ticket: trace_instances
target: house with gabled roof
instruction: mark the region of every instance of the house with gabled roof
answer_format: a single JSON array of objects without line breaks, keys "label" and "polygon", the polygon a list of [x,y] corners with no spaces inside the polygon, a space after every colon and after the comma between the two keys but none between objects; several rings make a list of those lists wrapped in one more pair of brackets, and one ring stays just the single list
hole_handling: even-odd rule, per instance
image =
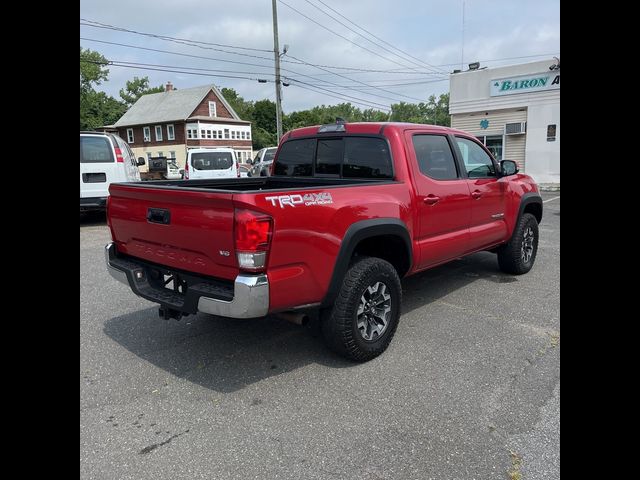
[{"label": "house with gabled roof", "polygon": [[164,92],[144,95],[113,125],[119,136],[127,142],[137,157],[147,158],[161,156],[175,159],[180,167],[184,168],[188,148],[217,147],[230,147],[237,151],[239,161],[246,162],[252,158],[251,122],[242,120],[217,88],[213,85],[174,90],[172,83],[168,81]]}]

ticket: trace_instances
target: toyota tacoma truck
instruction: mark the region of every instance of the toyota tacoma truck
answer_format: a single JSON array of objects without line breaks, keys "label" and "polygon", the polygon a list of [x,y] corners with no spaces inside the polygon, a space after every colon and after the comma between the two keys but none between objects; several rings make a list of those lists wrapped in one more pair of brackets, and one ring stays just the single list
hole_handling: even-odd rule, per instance
[{"label": "toyota tacoma truck", "polygon": [[167,319],[200,312],[239,319],[278,314],[295,321],[310,317],[317,319],[327,345],[340,354],[355,361],[367,361],[386,350],[399,323],[402,294],[400,279],[479,251],[495,252],[500,270],[515,275],[527,273],[535,262],[543,205],[536,183],[509,160],[497,162],[485,146],[469,133],[447,127],[401,123],[338,123],[290,130],[282,138],[268,177],[119,183],[110,185],[107,217],[112,239],[105,251],[108,272],[138,295],[159,305],[159,315]]}]

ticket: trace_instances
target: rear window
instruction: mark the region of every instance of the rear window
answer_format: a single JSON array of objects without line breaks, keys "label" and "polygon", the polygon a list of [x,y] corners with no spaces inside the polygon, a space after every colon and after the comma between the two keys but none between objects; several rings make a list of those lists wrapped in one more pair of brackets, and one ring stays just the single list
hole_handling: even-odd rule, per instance
[{"label": "rear window", "polygon": [[300,140],[293,140],[285,142],[282,146],[276,164],[274,174],[288,176],[312,176],[312,166],[315,149],[316,139],[302,139]]},{"label": "rear window", "polygon": [[80,138],[80,163],[110,163],[115,161],[112,152],[111,144],[106,137],[82,136]]},{"label": "rear window", "polygon": [[201,153],[193,153],[191,157],[191,164],[195,170],[225,170],[231,168],[233,165],[233,160],[231,152],[203,152]]},{"label": "rear window", "polygon": [[288,141],[283,144],[279,154],[274,173],[276,175],[301,176],[321,176],[351,178],[393,178],[392,162],[387,142],[383,138],[350,136],[339,138],[318,138],[294,140]]}]

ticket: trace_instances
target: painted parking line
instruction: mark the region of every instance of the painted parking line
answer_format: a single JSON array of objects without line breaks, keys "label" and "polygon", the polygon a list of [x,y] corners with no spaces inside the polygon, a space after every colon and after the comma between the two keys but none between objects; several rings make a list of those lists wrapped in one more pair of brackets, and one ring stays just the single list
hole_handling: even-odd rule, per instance
[{"label": "painted parking line", "polygon": [[561,197],[559,196],[555,196],[557,197],[554,197],[550,199],[544,200],[543,203],[545,203],[550,202],[559,198]]}]

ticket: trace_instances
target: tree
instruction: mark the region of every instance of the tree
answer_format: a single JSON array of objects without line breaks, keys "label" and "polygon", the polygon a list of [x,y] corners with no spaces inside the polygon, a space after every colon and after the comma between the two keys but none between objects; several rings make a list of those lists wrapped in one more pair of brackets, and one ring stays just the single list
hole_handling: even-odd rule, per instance
[{"label": "tree", "polygon": [[149,80],[146,76],[141,78],[135,77],[132,81],[127,81],[125,89],[120,89],[119,94],[127,108],[129,108],[142,96],[146,94],[159,93],[166,91],[162,85],[157,87],[149,87]]},{"label": "tree", "polygon": [[256,128],[261,128],[267,132],[277,134],[276,121],[276,106],[274,102],[268,99],[264,99],[254,103],[253,117],[253,121]]},{"label": "tree", "polygon": [[252,121],[253,115],[254,106],[253,102],[244,100],[233,88],[222,88],[221,92],[224,97],[231,106],[242,120]]},{"label": "tree", "polygon": [[87,49],[83,49],[80,45],[80,93],[87,92],[93,89],[94,85],[98,85],[102,83],[102,81],[107,79],[109,71],[106,67],[108,63],[107,59],[98,52]]}]

